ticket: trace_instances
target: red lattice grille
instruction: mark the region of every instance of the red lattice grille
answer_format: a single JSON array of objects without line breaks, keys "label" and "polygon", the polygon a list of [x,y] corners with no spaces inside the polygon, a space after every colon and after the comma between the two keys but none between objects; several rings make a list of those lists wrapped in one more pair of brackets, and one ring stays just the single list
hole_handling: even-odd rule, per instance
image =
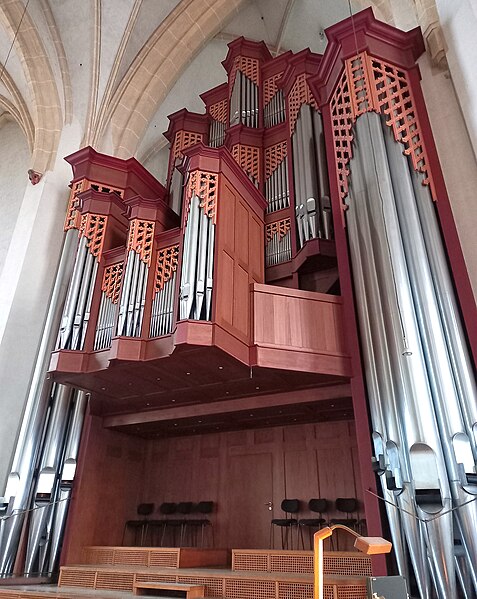
[{"label": "red lattice grille", "polygon": [[151,263],[152,249],[155,227],[154,221],[136,219],[130,220],[127,251],[134,250],[140,257],[143,262],[149,267]]},{"label": "red lattice grille", "polygon": [[223,597],[224,593],[224,584],[222,579],[209,578],[203,577],[194,577],[178,576],[177,581],[178,583],[204,585],[205,587],[205,597]]},{"label": "red lattice grille", "polygon": [[139,565],[148,566],[148,552],[139,550],[129,549],[120,550],[116,550],[114,554],[114,564],[117,565],[123,564],[126,565]]},{"label": "red lattice grille", "polygon": [[307,555],[303,556],[299,555],[283,555],[270,555],[270,572],[282,572],[305,573],[313,573],[313,555]]},{"label": "red lattice grille", "polygon": [[134,575],[133,573],[117,572],[97,572],[95,589],[106,589],[115,590],[132,591],[133,587]]},{"label": "red lattice grille", "polygon": [[232,569],[238,571],[269,571],[269,556],[265,554],[247,553],[237,553],[233,552],[233,558]]},{"label": "red lattice grille", "polygon": [[275,582],[237,579],[225,579],[225,596],[229,598],[238,599],[276,599]]},{"label": "red lattice grille", "polygon": [[306,74],[304,73],[298,75],[288,96],[289,118],[289,122],[290,134],[292,134],[294,130],[297,117],[303,103],[309,104],[316,109],[318,108],[315,100],[313,96],[306,80]]},{"label": "red lattice grille", "polygon": [[96,214],[88,213],[83,215],[82,214],[80,229],[81,235],[86,237],[88,241],[87,246],[92,255],[96,257],[100,260],[104,241],[104,235],[108,220],[107,216]]},{"label": "red lattice grille", "polygon": [[337,595],[335,592],[337,586],[333,585],[329,585],[325,584],[324,583],[323,588],[324,599],[336,599]]},{"label": "red lattice grille", "polygon": [[108,565],[113,564],[114,554],[114,550],[111,548],[104,547],[99,548],[87,547],[83,549],[83,563],[87,564]]},{"label": "red lattice grille", "polygon": [[232,154],[234,158],[245,172],[256,182],[260,182],[260,151],[258,147],[240,144],[237,144],[232,147]]},{"label": "red lattice grille", "polygon": [[356,575],[361,576],[372,576],[371,560],[369,556],[357,554],[356,556],[352,555],[347,556],[345,555],[332,555],[332,553],[324,554],[323,560],[324,574],[335,574],[352,576]]},{"label": "red lattice grille", "polygon": [[283,73],[278,73],[264,80],[263,88],[264,106],[268,104],[277,91],[278,90],[276,81],[281,77]]},{"label": "red lattice grille", "polygon": [[123,271],[123,262],[119,262],[105,268],[103,278],[101,290],[105,293],[106,297],[110,298],[113,304],[118,303]]},{"label": "red lattice grille", "polygon": [[61,568],[58,586],[71,586],[87,588],[95,588],[96,570],[86,570],[71,568]]},{"label": "red lattice grille", "polygon": [[278,599],[313,599],[313,583],[285,582],[278,582]]},{"label": "red lattice grille", "polygon": [[179,550],[172,550],[170,551],[150,551],[149,565],[152,567],[168,567],[179,568]]},{"label": "red lattice grille", "polygon": [[214,120],[221,122],[225,124],[227,123],[227,100],[225,99],[210,106],[208,111]]},{"label": "red lattice grille", "polygon": [[287,142],[283,141],[276,144],[265,149],[265,174],[267,178],[270,176],[273,171],[274,171],[287,155]]}]

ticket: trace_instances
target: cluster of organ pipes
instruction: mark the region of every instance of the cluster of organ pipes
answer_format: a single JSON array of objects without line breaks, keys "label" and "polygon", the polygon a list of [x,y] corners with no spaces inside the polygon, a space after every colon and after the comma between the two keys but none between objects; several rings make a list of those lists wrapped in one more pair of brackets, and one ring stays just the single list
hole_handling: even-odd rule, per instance
[{"label": "cluster of organ pipes", "polygon": [[239,70],[237,70],[230,100],[230,126],[238,124],[242,124],[248,127],[258,127],[259,123],[259,88],[252,80]]},{"label": "cluster of organ pipes", "polygon": [[326,155],[321,114],[307,104],[303,104],[298,114],[292,138],[293,164],[295,188],[295,209],[299,243],[301,248],[308,241],[316,237],[330,239],[332,234],[330,196],[326,162]]},{"label": "cluster of organ pipes", "polygon": [[264,123],[265,127],[272,127],[286,120],[286,108],[284,96],[282,90],[277,90],[268,103],[264,107],[263,114],[264,112]]},{"label": "cluster of organ pipes", "polygon": [[290,260],[292,256],[291,239],[291,232],[289,227],[277,227],[277,230],[271,230],[269,234],[267,234],[267,241],[265,258],[266,266],[272,266]]},{"label": "cluster of organ pipes", "polygon": [[381,479],[399,572],[408,578],[407,552],[410,556],[421,599],[458,597],[457,583],[462,597],[469,599],[477,594],[477,388],[433,203],[427,186],[422,184],[422,176],[416,173],[390,130],[374,112],[359,117],[356,124],[354,155],[350,163],[350,180],[346,216],[369,402],[372,420],[376,470]]},{"label": "cluster of organ pipes", "polygon": [[88,238],[82,234],[78,244],[74,269],[67,295],[57,342],[57,349],[83,350],[84,342],[91,311],[91,305],[98,268],[98,260],[93,254],[88,245]]},{"label": "cluster of organ pipes", "polygon": [[271,173],[269,177],[265,179],[265,197],[267,201],[267,213],[273,212],[287,208],[289,205],[289,182],[287,157],[285,156],[283,159]]},{"label": "cluster of organ pipes", "polygon": [[163,287],[156,292],[153,300],[149,333],[150,337],[155,337],[168,334],[172,332],[174,317],[174,304],[176,277],[175,272],[170,279],[164,283]]},{"label": "cluster of organ pipes", "polygon": [[127,261],[119,305],[117,332],[117,336],[125,336],[136,337],[141,336],[141,331],[144,313],[149,266],[135,250],[131,249],[128,253]]},{"label": "cluster of organ pipes", "polygon": [[180,319],[205,320],[210,320],[212,303],[214,258],[215,234],[215,225],[198,195],[193,193],[189,202],[187,218],[185,227],[179,303],[179,311]]},{"label": "cluster of organ pipes", "polygon": [[214,147],[219,147],[223,145],[225,138],[226,124],[222,122],[215,119],[212,119],[210,123],[209,130],[209,146]]}]

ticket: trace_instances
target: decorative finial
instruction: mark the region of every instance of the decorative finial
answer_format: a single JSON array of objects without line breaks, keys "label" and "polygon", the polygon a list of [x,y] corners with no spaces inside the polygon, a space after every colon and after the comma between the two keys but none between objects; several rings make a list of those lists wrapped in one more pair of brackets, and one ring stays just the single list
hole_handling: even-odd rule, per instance
[{"label": "decorative finial", "polygon": [[33,186],[39,183],[42,177],[42,173],[37,172],[32,169],[28,169],[28,175],[29,179]]}]

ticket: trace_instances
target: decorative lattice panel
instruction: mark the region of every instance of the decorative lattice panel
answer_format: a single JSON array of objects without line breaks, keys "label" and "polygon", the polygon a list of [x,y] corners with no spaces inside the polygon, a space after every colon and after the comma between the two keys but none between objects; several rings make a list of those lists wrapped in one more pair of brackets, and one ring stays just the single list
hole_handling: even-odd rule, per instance
[{"label": "decorative lattice panel", "polygon": [[130,592],[133,590],[134,574],[127,572],[100,572],[97,573],[95,589],[101,589],[118,590]]},{"label": "decorative lattice panel", "polygon": [[171,549],[170,551],[162,550],[164,551],[150,551],[149,564],[152,567],[166,567],[179,568],[179,550],[175,550]]},{"label": "decorative lattice panel", "polygon": [[103,547],[85,547],[83,551],[83,557],[82,561],[86,564],[109,565],[113,563],[114,552],[113,548]]},{"label": "decorative lattice panel", "polygon": [[148,566],[148,552],[139,550],[131,549],[117,549],[114,554],[114,565],[137,565]]},{"label": "decorative lattice panel", "polygon": [[368,66],[374,80],[375,104],[376,111],[384,113],[387,118],[386,124],[392,128],[395,139],[404,145],[405,149],[404,153],[410,156],[415,170],[426,175],[423,183],[429,185],[434,199],[435,195],[433,183],[429,172],[428,161],[420,126],[415,109],[415,104],[411,88],[408,81],[406,72],[388,63],[368,56]]},{"label": "decorative lattice panel", "polygon": [[103,279],[101,289],[112,302],[114,304],[118,303],[123,271],[123,262],[119,262],[105,268],[103,275]]},{"label": "decorative lattice panel", "polygon": [[276,599],[275,585],[275,581],[242,580],[244,579],[225,579],[225,596],[229,598],[238,599]]},{"label": "decorative lattice panel", "polygon": [[86,179],[82,179],[72,185],[71,191],[69,196],[68,205],[64,228],[65,231],[75,228],[80,228],[81,216],[77,209],[77,194],[91,188],[102,193],[109,193],[113,192],[122,197],[124,193],[123,189],[114,188],[108,187],[100,183],[90,181]]},{"label": "decorative lattice panel", "polygon": [[88,241],[87,246],[92,255],[96,257],[100,261],[103,247],[105,230],[107,225],[108,217],[102,215],[87,213],[88,214],[82,215],[80,229],[80,235],[86,237]]},{"label": "decorative lattice panel", "polygon": [[410,156],[414,170],[424,174],[423,183],[429,185],[432,196],[435,200],[435,189],[429,169],[427,154],[411,88],[406,71],[384,61],[375,58],[364,52],[346,61],[343,73],[337,85],[330,103],[336,168],[340,196],[343,200],[348,194],[349,161],[352,157],[352,127],[357,117],[369,110],[385,115],[387,125],[392,128],[395,140],[404,145],[404,154]]},{"label": "decorative lattice panel", "polygon": [[290,134],[292,134],[294,130],[297,117],[303,103],[309,104],[316,109],[318,108],[315,100],[308,85],[306,78],[306,74],[304,73],[298,75],[288,96],[289,118],[289,124]]},{"label": "decorative lattice panel", "polygon": [[287,142],[283,141],[276,144],[265,149],[265,176],[268,178],[271,174],[274,171],[287,155]]},{"label": "decorative lattice panel", "polygon": [[266,554],[235,552],[233,552],[232,559],[232,569],[238,571],[269,571],[269,556]]},{"label": "decorative lattice panel", "polygon": [[323,561],[323,566],[325,574],[343,574],[349,576],[357,575],[362,576],[372,576],[372,569],[371,560],[369,556],[359,554],[353,555],[345,555],[338,553],[335,555],[331,552],[324,554]]},{"label": "decorative lattice panel", "polygon": [[133,250],[138,254],[143,262],[149,267],[151,263],[153,239],[154,235],[155,227],[154,221],[150,221],[138,219],[134,219],[130,221],[128,238],[127,251]]},{"label": "decorative lattice panel", "polygon": [[175,245],[158,250],[156,266],[155,285],[155,291],[156,293],[162,289],[166,283],[170,280],[177,269],[178,262],[179,246]]},{"label": "decorative lattice panel", "polygon": [[172,155],[174,159],[181,158],[183,157],[183,151],[189,147],[199,142],[203,141],[203,134],[201,133],[182,130],[176,132],[172,149]]},{"label": "decorative lattice panel", "polygon": [[278,599],[313,599],[313,583],[289,582],[281,582],[279,581],[277,585],[278,589],[277,595]]},{"label": "decorative lattice panel", "polygon": [[67,567],[68,568],[61,568],[59,577],[58,586],[72,586],[86,588],[94,588],[96,579],[96,570],[86,570]]},{"label": "decorative lattice panel", "polygon": [[283,73],[278,73],[264,80],[263,87],[264,106],[266,106],[278,90],[276,82],[281,77]]},{"label": "decorative lattice panel", "polygon": [[260,151],[258,147],[241,144],[237,144],[232,147],[232,154],[234,158],[244,171],[256,182],[260,182]]},{"label": "decorative lattice panel", "polygon": [[339,193],[342,200],[348,195],[348,178],[349,172],[348,165],[352,155],[352,144],[353,136],[352,132],[353,118],[350,90],[346,70],[341,77],[330,103],[333,135],[333,142]]},{"label": "decorative lattice panel", "polygon": [[227,123],[227,111],[228,103],[226,99],[225,99],[211,105],[208,110],[209,113],[212,117],[215,120],[225,124]]},{"label": "decorative lattice panel", "polygon": [[270,223],[266,225],[266,237],[268,243],[271,239],[276,235],[281,239],[290,231],[290,218],[286,218],[281,220]]},{"label": "decorative lattice panel", "polygon": [[200,199],[200,206],[208,217],[211,218],[214,224],[216,223],[216,209],[218,185],[218,175],[219,174],[196,170],[190,174],[187,189],[187,195],[188,201],[187,210],[188,210],[190,200],[194,194]]},{"label": "decorative lattice panel", "polygon": [[242,56],[237,56],[234,60],[229,80],[229,94],[231,94],[233,89],[237,70],[239,70],[250,79],[258,86],[259,86],[260,73],[259,60],[254,58]]},{"label": "decorative lattice panel", "polygon": [[223,597],[224,593],[224,583],[223,579],[206,577],[198,576],[194,577],[190,576],[177,576],[177,583],[204,585],[205,587],[205,597]]},{"label": "decorative lattice panel", "polygon": [[273,555],[270,555],[270,572],[282,572],[305,573],[313,573],[313,555],[291,555],[283,554]]}]

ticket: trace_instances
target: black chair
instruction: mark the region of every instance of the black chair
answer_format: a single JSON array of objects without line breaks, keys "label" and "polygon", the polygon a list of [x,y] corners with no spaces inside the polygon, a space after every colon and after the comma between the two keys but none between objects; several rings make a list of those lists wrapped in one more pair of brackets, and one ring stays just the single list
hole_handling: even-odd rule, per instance
[{"label": "black chair", "polygon": [[134,533],[134,545],[138,545],[138,534],[139,536],[139,545],[143,547],[147,535],[150,521],[146,518],[154,512],[154,503],[142,503],[137,506],[137,516],[143,516],[143,519],[126,520],[123,530],[122,543],[123,546],[125,541],[126,532],[130,530]]},{"label": "black chair", "polygon": [[[193,507],[193,502],[179,502],[176,506],[175,514],[180,514],[183,517],[175,518],[166,521],[166,526],[173,528],[173,546],[178,546],[182,548],[185,537],[187,526],[190,521],[186,517],[191,514]],[[177,542],[176,530],[179,529],[179,538]]]},{"label": "black chair", "polygon": [[[357,498],[337,498],[335,501],[336,512],[337,511],[347,515],[343,518],[334,518],[330,520],[330,525],[335,525],[337,524],[344,525],[354,530],[357,529],[358,520],[357,516],[359,504]],[[337,541],[337,550],[338,548],[338,539]]]},{"label": "black chair", "polygon": [[[160,505],[158,512],[164,517],[160,519],[151,520],[149,524],[152,532],[153,544],[163,546],[167,527],[174,520],[170,517],[176,513],[177,509],[177,504],[172,502],[165,502]],[[159,533],[160,535],[160,541],[159,538]]]},{"label": "black chair", "polygon": [[193,507],[192,512],[194,514],[199,514],[203,517],[188,519],[187,525],[191,527],[192,530],[195,529],[195,534],[191,539],[196,546],[199,546],[199,539],[198,534],[200,530],[200,547],[204,546],[205,529],[209,529],[211,531],[212,541],[212,548],[214,545],[214,534],[212,522],[209,516],[213,513],[215,505],[213,501],[201,501]]},{"label": "black chair", "polygon": [[303,531],[303,527],[308,528],[310,546],[312,549],[312,530],[321,528],[323,525],[327,524],[327,520],[321,515],[327,512],[328,508],[328,502],[326,499],[318,498],[312,498],[308,503],[308,509],[312,512],[319,514],[319,518],[305,518],[299,519],[298,523],[303,550],[304,548]]},{"label": "black chair", "polygon": [[344,525],[349,527],[355,529],[358,521],[357,517],[358,507],[358,500],[355,498],[336,498],[335,505],[336,511],[341,512],[347,516],[343,518],[335,518],[330,520],[330,525],[339,524]]},{"label": "black chair", "polygon": [[[279,526],[281,533],[281,541],[282,549],[288,549],[290,533],[291,530],[291,549],[293,549],[293,528],[298,529],[298,520],[291,515],[298,513],[300,505],[298,499],[284,499],[281,504],[281,508],[285,513],[285,518],[281,518],[272,519],[270,527],[270,548],[272,550],[274,526]],[[298,546],[298,535],[297,537],[297,548]]]}]

